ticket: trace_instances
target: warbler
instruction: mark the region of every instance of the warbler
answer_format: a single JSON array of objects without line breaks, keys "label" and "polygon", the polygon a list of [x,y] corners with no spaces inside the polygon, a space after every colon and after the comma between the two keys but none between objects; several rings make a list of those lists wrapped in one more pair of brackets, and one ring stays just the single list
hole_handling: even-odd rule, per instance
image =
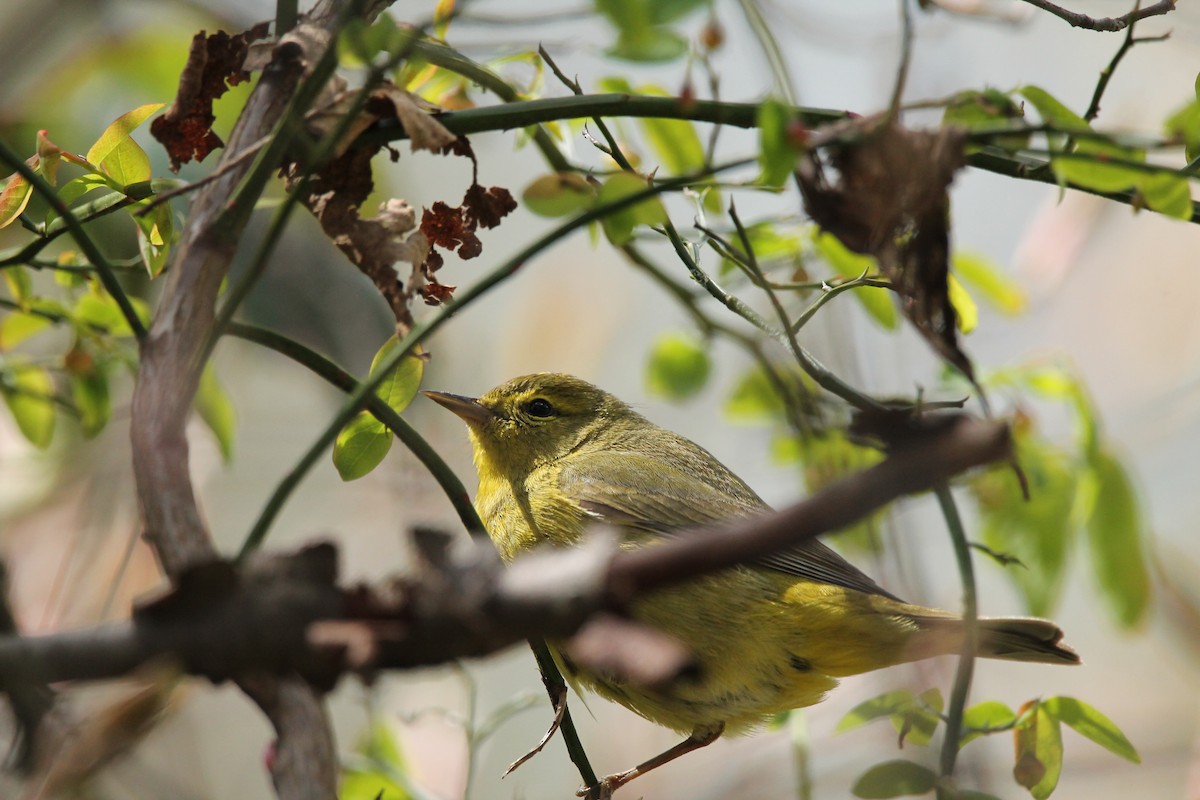
[{"label": "warbler", "polygon": [[[678,639],[692,652],[698,666],[697,676],[654,691],[580,669],[561,658],[567,677],[661,725],[689,735],[682,743],[633,769],[605,779],[608,790],[721,736],[750,731],[775,713],[819,703],[841,678],[909,661],[961,651],[964,627],[957,614],[905,603],[816,539],[782,553],[644,596],[632,604],[631,616]],[[504,560],[546,544],[567,547],[579,543],[593,523],[605,522],[621,531],[624,547],[644,546],[675,531],[763,512],[769,508],[751,488],[702,447],[647,420],[614,396],[572,375],[545,373],[518,377],[476,398],[437,392],[424,393],[466,421],[479,477],[475,507]],[[979,656],[1017,661],[1079,664],[1077,653],[1061,643],[1062,631],[1052,622],[1028,618],[979,619]]]}]

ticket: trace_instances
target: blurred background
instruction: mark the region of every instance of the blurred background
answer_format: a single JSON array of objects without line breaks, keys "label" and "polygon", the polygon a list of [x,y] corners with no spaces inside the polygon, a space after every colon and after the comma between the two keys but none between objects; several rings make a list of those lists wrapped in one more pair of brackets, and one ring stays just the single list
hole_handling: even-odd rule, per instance
[{"label": "blurred background", "polygon": [[[987,257],[1025,293],[1024,311],[1007,316],[984,304],[964,347],[984,371],[1041,363],[1063,366],[1085,385],[1108,443],[1130,471],[1149,535],[1154,581],[1183,589],[1156,592],[1146,617],[1133,629],[1118,629],[1079,547],[1067,567],[1063,599],[1052,612],[1085,662],[1080,669],[979,662],[972,697],[1018,705],[1033,697],[1066,694],[1090,701],[1121,727],[1143,756],[1141,767],[1123,761],[1065,730],[1065,766],[1055,798],[1200,797],[1200,636],[1185,600],[1197,587],[1200,420],[1200,228],[1089,196],[966,169],[952,187],[954,247]],[[475,395],[515,375],[537,371],[571,372],[615,392],[652,420],[700,442],[777,506],[804,493],[800,470],[773,457],[774,429],[729,418],[726,401],[752,365],[742,352],[718,339],[704,390],[682,403],[654,395],[645,382],[647,356],[663,334],[695,334],[686,313],[614,249],[581,233],[552,248],[432,338],[424,387]],[[113,422],[94,440],[61,425],[49,450],[37,450],[0,412],[0,536],[19,622],[32,633],[126,616],[132,600],[160,583],[154,559],[137,541],[137,512],[127,444],[130,380],[113,384]],[[145,102],[170,102],[191,37],[200,29],[237,31],[275,14],[272,2],[45,0],[0,6],[0,134],[21,153],[31,153],[38,128],[67,150],[82,152],[112,119]],[[579,781],[559,741],[502,782],[502,769],[536,742],[552,717],[531,657],[521,648],[459,667],[384,676],[370,689],[348,681],[331,698],[339,745],[348,754],[376,721],[396,735],[415,793],[430,798],[476,797],[569,798]],[[755,101],[778,88],[745,9],[758,9],[776,38],[799,105],[872,112],[887,106],[902,44],[897,2],[718,1],[673,26],[693,42],[715,20],[725,40],[711,55],[722,99]],[[713,745],[637,782],[628,797],[796,797],[795,752],[806,750],[814,798],[843,798],[865,766],[898,756],[934,764],[937,752],[909,744],[897,753],[895,730],[881,722],[835,736],[836,723],[859,701],[896,687],[949,689],[952,658],[846,680],[827,701],[775,729]],[[271,491],[342,402],[338,392],[274,353],[229,338],[216,349],[216,370],[237,412],[235,455],[227,464],[209,430],[197,422],[191,432],[193,474],[212,533],[226,553],[235,550]],[[918,12],[906,101],[945,97],[959,90],[1037,84],[1081,112],[1122,37],[1073,29],[1059,19],[999,0],[986,6],[1005,18]],[[97,797],[271,797],[264,768],[270,727],[234,688],[194,684],[142,744],[112,765],[89,790]],[[344,484],[327,459],[304,482],[274,526],[270,545],[284,549],[325,536],[340,543],[346,580],[375,579],[406,569],[405,531],[417,523],[461,530],[449,504],[417,461],[396,444],[379,470]],[[393,326],[385,304],[303,214],[298,214],[243,317],[299,338],[362,376]],[[614,26],[577,5],[479,1],[449,28],[448,43],[481,61],[542,46],[589,92],[615,74],[677,94],[689,79],[700,97],[709,94],[703,70],[684,60],[652,65],[612,59]],[[804,329],[803,340],[836,374],[871,394],[907,394],[939,385],[942,368],[915,332],[880,329],[856,302],[834,300]],[[1139,24],[1146,35],[1172,32],[1170,40],[1132,49],[1105,94],[1098,127],[1158,134],[1164,117],[1194,97],[1200,45],[1197,10],[1183,3],[1177,12]],[[928,497],[896,504],[883,522],[884,555],[851,554],[892,591],[916,602],[958,609],[961,593],[942,518]],[[673,744],[676,736],[595,697],[571,706],[597,772],[617,772]],[[418,208],[442,199],[454,205],[471,180],[466,161],[412,154],[405,145],[396,164],[377,158],[378,198],[401,197]],[[482,183],[520,191],[548,169],[536,150],[506,133],[472,136]],[[556,224],[521,208],[483,238],[483,257],[468,263],[449,257],[440,279],[463,287]],[[404,414],[471,487],[475,479],[465,432],[459,420],[421,398]],[[1011,739],[994,735],[964,750],[961,782],[1006,798],[1025,794],[1011,782]],[[1021,598],[1000,568],[979,557],[982,614],[1024,614]],[[786,214],[801,222],[799,198],[790,190],[782,196],[737,192],[738,209],[746,220]],[[1070,440],[1076,421],[1053,405],[1022,404],[1048,440]],[[138,248],[128,221],[110,217],[95,226],[114,257],[134,256]],[[729,157],[756,153],[756,133],[728,129],[718,149]],[[121,689],[96,687],[70,695],[82,719]],[[603,163],[577,129],[565,130],[564,147],[584,162]],[[218,105],[218,130],[227,131],[247,89],[240,86]],[[391,10],[397,21],[422,21],[433,4],[398,2]],[[1098,16],[1123,14],[1128,3],[1079,1],[1077,10]],[[535,77],[528,60],[497,67],[517,84]],[[687,275],[661,244],[646,246],[681,283]],[[168,173],[161,148],[140,130],[157,175]],[[471,748],[464,728],[478,733],[499,709],[496,732]],[[671,199],[673,219],[686,229],[696,207]],[[15,225],[0,234],[3,249],[26,241]],[[939,113],[915,111],[909,124],[936,124]],[[568,94],[547,74],[545,96]],[[206,175],[214,157],[181,177]]]}]

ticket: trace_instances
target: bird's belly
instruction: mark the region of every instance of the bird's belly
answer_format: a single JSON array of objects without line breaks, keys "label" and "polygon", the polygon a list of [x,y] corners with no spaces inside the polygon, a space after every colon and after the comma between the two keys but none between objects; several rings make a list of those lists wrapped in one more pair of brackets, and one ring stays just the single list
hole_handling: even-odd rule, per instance
[{"label": "bird's belly", "polygon": [[[896,663],[909,632],[903,621],[879,612],[868,596],[849,590],[800,580],[770,570],[736,569],[653,594],[635,603],[632,616],[679,639],[696,656],[698,670],[655,692],[615,681],[611,677],[582,673],[577,676],[595,691],[660,724],[686,733],[697,727],[724,721],[727,733],[746,732],[764,723],[772,714],[817,703],[838,683],[837,678]],[[847,602],[846,592],[862,601]]]}]

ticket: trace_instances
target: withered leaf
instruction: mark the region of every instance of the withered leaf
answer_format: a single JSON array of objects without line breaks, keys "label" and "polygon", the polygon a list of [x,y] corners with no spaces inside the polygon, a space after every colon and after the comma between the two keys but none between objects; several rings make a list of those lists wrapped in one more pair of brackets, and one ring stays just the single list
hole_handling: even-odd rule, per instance
[{"label": "withered leaf", "polygon": [[187,61],[181,74],[176,98],[169,109],[151,123],[151,134],[167,149],[171,170],[177,172],[182,164],[192,160],[202,161],[212,150],[223,146],[222,140],[210,128],[215,119],[212,109],[213,102],[230,88],[251,77],[243,66],[250,43],[267,36],[269,24],[263,21],[247,31],[233,36],[222,31],[207,36],[203,30],[193,38]]},{"label": "withered leaf", "polygon": [[816,159],[797,172],[807,212],[820,227],[832,233],[853,251],[873,255],[901,298],[905,314],[938,353],[974,381],[972,363],[957,343],[956,314],[949,298],[949,186],[956,171],[965,164],[963,132],[951,128],[932,132],[909,131],[894,124],[872,132],[859,142],[838,146],[830,160],[839,175],[836,185],[830,185]]}]

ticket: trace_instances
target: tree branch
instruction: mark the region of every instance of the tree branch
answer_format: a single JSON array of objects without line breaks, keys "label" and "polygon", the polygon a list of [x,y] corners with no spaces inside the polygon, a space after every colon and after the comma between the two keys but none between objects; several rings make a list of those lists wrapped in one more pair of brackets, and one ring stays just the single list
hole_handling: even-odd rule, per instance
[{"label": "tree branch", "polygon": [[1142,9],[1137,9],[1120,17],[1096,18],[1068,10],[1046,0],[1022,0],[1025,2],[1064,20],[1074,27],[1103,32],[1114,32],[1122,30],[1139,20],[1154,16],[1164,15],[1174,10],[1176,5],[1175,0],[1162,0]]}]

